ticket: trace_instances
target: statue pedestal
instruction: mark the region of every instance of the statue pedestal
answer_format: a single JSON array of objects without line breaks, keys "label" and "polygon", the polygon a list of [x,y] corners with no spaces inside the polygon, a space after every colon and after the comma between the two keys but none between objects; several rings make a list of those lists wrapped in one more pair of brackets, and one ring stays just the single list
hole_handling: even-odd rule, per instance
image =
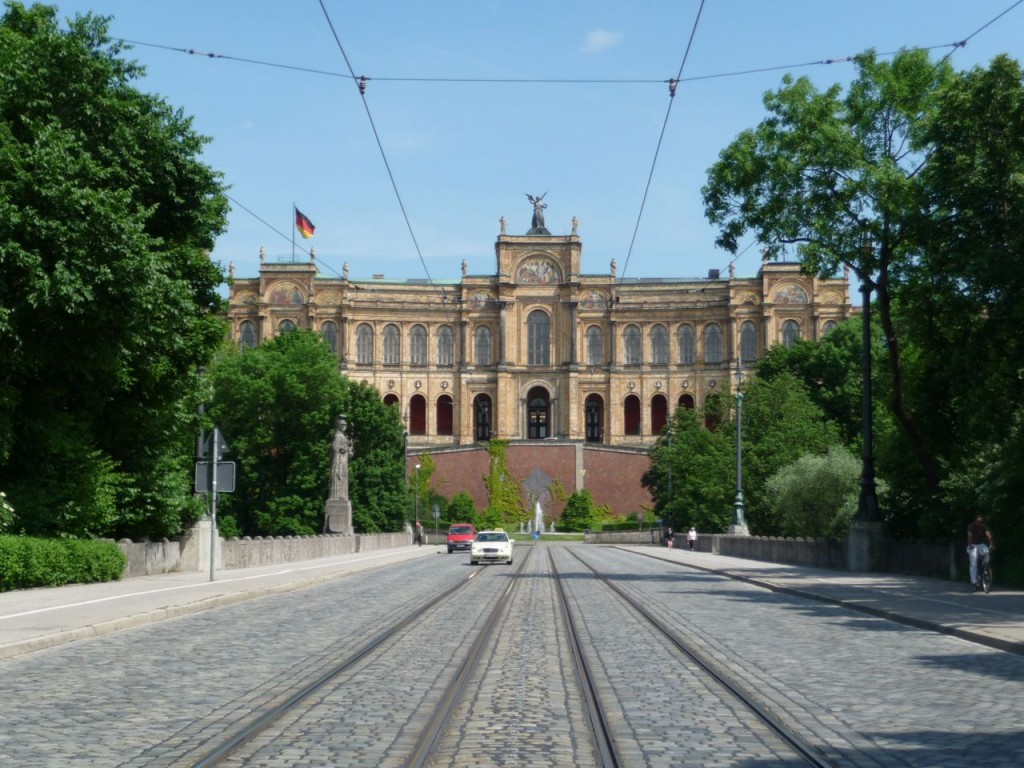
[{"label": "statue pedestal", "polygon": [[351,509],[351,501],[346,499],[331,499],[326,502],[325,514],[324,533],[353,535]]}]

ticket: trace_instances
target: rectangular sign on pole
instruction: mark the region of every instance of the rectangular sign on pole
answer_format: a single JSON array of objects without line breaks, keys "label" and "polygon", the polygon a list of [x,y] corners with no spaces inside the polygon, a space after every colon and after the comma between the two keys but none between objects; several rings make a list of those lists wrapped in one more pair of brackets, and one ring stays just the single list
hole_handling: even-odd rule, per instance
[{"label": "rectangular sign on pole", "polygon": [[[216,470],[217,493],[230,493],[235,491],[235,462],[217,462]],[[207,493],[212,492],[210,466],[210,461],[197,461],[195,469],[195,486],[196,492]]]}]

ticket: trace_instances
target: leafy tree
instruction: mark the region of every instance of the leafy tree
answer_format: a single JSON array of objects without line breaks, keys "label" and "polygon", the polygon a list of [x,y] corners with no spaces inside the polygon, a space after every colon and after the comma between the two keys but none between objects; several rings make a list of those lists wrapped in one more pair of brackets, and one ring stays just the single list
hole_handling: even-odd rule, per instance
[{"label": "leafy tree", "polygon": [[[826,417],[840,428],[843,442],[847,445],[860,445],[862,430],[862,318],[854,317],[839,325],[819,340],[800,339],[790,347],[781,344],[771,347],[757,366],[757,376],[766,381],[771,381],[784,373],[789,373],[801,381],[814,404],[820,408]],[[873,392],[876,402],[885,399],[888,388],[888,377],[876,367],[873,371]],[[885,353],[878,327],[873,329],[872,355],[877,359],[883,359]]]},{"label": "leafy tree", "polygon": [[676,528],[693,525],[703,531],[724,533],[732,519],[732,504],[735,493],[734,445],[721,430],[712,431],[704,428],[701,413],[681,408],[676,411],[670,426],[650,451],[650,466],[641,479],[642,484],[655,497],[657,514]]},{"label": "leafy tree", "polygon": [[477,513],[474,501],[467,492],[463,491],[456,494],[451,500],[447,507],[447,516],[448,524],[462,522],[466,522],[475,524],[477,521]]},{"label": "leafy tree", "polygon": [[190,492],[197,397],[196,369],[210,358],[225,333],[216,288],[224,277],[205,252],[225,226],[227,205],[219,175],[199,160],[206,140],[193,131],[190,119],[158,98],[133,88],[144,70],[120,57],[124,47],[107,38],[107,20],[89,15],[72,19],[66,32],[58,28],[55,7],[8,2],[0,24],[0,315],[0,480],[14,503],[22,530],[42,535],[171,536],[199,513]]},{"label": "leafy tree", "polygon": [[717,243],[735,254],[741,234],[752,229],[770,257],[777,257],[793,245],[807,271],[830,276],[844,263],[854,270],[859,281],[874,293],[885,341],[891,382],[891,411],[905,433],[932,494],[938,495],[939,466],[922,433],[916,416],[905,401],[902,341],[893,314],[893,292],[920,254],[919,229],[923,181],[920,172],[929,154],[922,132],[936,111],[941,89],[954,78],[949,65],[930,61],[925,51],[907,51],[896,55],[891,62],[879,62],[871,52],[855,57],[859,74],[843,99],[838,85],[819,93],[808,79],[785,76],[781,89],[763,98],[769,116],[754,129],[745,131],[719,155],[703,191],[707,218],[722,228]]},{"label": "leafy tree", "polygon": [[[823,454],[832,446],[840,442],[838,429],[812,401],[804,385],[789,373],[782,373],[769,382],[756,378],[744,384],[742,435],[743,488],[747,522],[751,532],[760,535],[779,535],[784,527],[766,497],[766,481],[782,467],[795,461],[803,454]],[[735,445],[736,424],[732,420],[720,428],[724,439]]]},{"label": "leafy tree", "polygon": [[861,460],[842,446],[834,446],[824,455],[806,454],[778,470],[766,483],[767,495],[775,518],[781,521],[782,533],[787,536],[844,539],[858,507]]},{"label": "leafy tree", "polygon": [[560,528],[565,531],[583,531],[596,528],[601,519],[601,512],[596,506],[590,493],[584,488],[571,494],[568,499],[559,521]]},{"label": "leafy tree", "polygon": [[229,351],[213,367],[214,399],[209,413],[227,437],[237,469],[236,493],[224,496],[224,513],[234,516],[241,531],[247,535],[313,534],[322,531],[325,501],[328,495],[332,439],[338,414],[345,413],[354,452],[349,464],[349,492],[355,529],[361,532],[400,531],[408,497],[404,479],[402,428],[396,410],[383,404],[375,389],[340,376],[334,354],[315,332],[298,330],[284,334],[251,350]]}]

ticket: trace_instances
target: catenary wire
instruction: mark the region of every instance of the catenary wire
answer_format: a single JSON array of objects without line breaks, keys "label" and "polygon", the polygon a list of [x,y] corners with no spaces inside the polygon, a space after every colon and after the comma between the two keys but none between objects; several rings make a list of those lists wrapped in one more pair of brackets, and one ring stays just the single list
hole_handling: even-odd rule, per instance
[{"label": "catenary wire", "polygon": [[691,31],[689,39],[675,80],[670,82],[670,93],[668,105],[653,157],[647,181],[628,250],[619,282],[625,277],[633,250],[647,199],[671,112],[677,84],[681,76],[690,52],[704,6],[704,0],[701,0]]},{"label": "catenary wire", "polygon": [[[365,95],[365,85],[357,80],[359,94],[372,130],[400,209],[427,280],[440,299],[447,319],[450,320],[444,292],[436,286],[431,276],[417,239],[385,151]],[[355,80],[355,74],[329,13],[323,1],[319,1],[323,14],[348,69]]]},{"label": "catenary wire", "polygon": [[[320,4],[348,69],[349,74],[307,67],[260,60],[122,38],[109,38],[116,42],[244,63],[328,76],[348,78],[358,85],[373,81],[381,82],[551,84],[651,84],[668,82],[677,85],[681,83],[740,76],[759,73],[851,62],[856,56],[848,56],[824,59],[789,65],[778,65],[682,78],[682,73],[696,29],[696,21],[678,75],[674,80],[652,79],[484,78],[384,77],[357,77],[345,52],[328,13],[321,0]],[[430,284],[434,284],[417,241],[362,89],[364,105],[390,179],[418,255]],[[967,42],[1021,4],[1024,0],[1018,0],[960,41],[940,45],[917,47],[902,50],[932,50],[943,48],[950,49],[938,64],[948,60],[957,49],[965,46]],[[660,136],[623,271],[624,277],[632,253],[670,113],[672,104],[670,100]],[[289,238],[246,207],[229,196],[237,206],[286,239]],[[899,53],[894,51],[876,54],[883,57]],[[735,263],[741,252],[729,262]]]}]

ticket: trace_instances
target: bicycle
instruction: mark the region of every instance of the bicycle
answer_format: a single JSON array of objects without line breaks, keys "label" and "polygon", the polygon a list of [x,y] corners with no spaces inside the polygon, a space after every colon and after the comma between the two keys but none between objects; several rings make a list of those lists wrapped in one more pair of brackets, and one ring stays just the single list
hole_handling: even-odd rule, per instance
[{"label": "bicycle", "polygon": [[986,594],[990,592],[993,584],[993,574],[991,564],[991,547],[988,551],[978,554],[977,569],[977,583],[974,584],[975,589],[983,589]]}]

